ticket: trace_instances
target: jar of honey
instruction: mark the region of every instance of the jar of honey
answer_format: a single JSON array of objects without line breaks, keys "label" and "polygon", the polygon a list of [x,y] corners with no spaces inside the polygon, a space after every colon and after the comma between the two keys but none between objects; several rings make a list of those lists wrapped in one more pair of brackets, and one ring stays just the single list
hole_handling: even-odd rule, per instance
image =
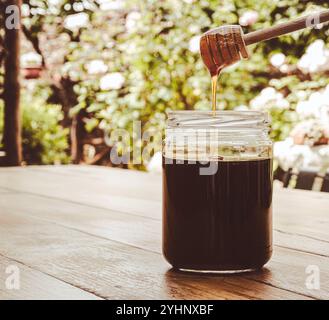
[{"label": "jar of honey", "polygon": [[272,251],[272,142],[269,137],[269,121],[267,113],[252,111],[175,111],[169,113],[163,149],[163,252],[166,259],[174,268],[187,271],[229,273],[236,272],[244,272],[259,269],[270,259]]}]

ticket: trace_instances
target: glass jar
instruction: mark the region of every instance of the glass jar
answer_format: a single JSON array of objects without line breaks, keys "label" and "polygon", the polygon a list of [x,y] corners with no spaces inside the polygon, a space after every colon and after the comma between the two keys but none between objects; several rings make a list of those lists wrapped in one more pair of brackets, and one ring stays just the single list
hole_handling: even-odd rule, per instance
[{"label": "glass jar", "polygon": [[252,111],[175,111],[169,113],[163,147],[163,252],[166,259],[174,268],[186,271],[230,273],[249,271],[259,269],[270,259],[272,251],[272,142],[269,137],[269,119],[267,113]]}]

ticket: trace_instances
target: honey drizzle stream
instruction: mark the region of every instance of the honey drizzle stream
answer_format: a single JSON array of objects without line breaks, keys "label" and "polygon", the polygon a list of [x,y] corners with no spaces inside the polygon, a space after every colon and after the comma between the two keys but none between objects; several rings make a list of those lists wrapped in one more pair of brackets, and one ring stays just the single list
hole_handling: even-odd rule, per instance
[{"label": "honey drizzle stream", "polygon": [[217,84],[219,76],[219,72],[215,73],[216,74],[211,75],[212,89],[212,110],[214,117],[217,109],[216,99],[217,97]]},{"label": "honey drizzle stream", "polygon": [[218,75],[213,75],[211,79],[212,83],[212,110],[214,114],[216,111],[216,101],[217,91],[216,93],[217,85]]}]

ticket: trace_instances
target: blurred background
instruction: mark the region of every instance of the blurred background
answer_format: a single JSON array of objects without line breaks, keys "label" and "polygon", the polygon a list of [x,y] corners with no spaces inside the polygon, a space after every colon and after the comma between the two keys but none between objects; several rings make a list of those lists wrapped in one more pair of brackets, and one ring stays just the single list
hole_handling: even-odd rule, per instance
[{"label": "blurred background", "polygon": [[[61,0],[24,0],[21,5],[22,19],[19,59],[22,125],[23,163],[29,165],[66,164],[70,163],[114,166],[109,156],[110,149],[114,147],[110,139],[104,139],[104,134],[118,128],[132,131],[132,120],[141,120],[142,130],[161,131],[165,125],[165,113],[169,110],[209,110],[211,105],[210,78],[200,58],[199,51],[199,36],[208,29],[227,24],[240,24],[246,33],[329,7],[328,1],[278,0],[237,0],[233,1],[187,0],[83,0],[79,1]],[[275,150],[276,168],[280,167],[285,172],[298,168],[320,172],[324,175],[329,166],[329,28],[325,24],[314,28],[266,42],[250,48],[250,59],[228,68],[221,76],[217,103],[221,109],[254,110],[268,110],[272,118],[272,139],[276,141]],[[2,15],[0,38],[0,91],[5,87],[6,77],[11,77],[10,71],[5,72],[6,48],[5,15]],[[0,142],[4,131],[4,101],[0,98]],[[146,170],[155,167],[147,163],[137,165],[129,164],[122,167]],[[4,165],[6,153],[1,144],[0,160]],[[161,143],[154,142],[154,154],[161,150]]]}]

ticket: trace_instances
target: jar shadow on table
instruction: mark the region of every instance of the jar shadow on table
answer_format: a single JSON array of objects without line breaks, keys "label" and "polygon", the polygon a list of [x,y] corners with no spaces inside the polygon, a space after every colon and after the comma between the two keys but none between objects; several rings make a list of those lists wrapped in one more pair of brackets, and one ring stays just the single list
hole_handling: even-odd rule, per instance
[{"label": "jar shadow on table", "polygon": [[[266,280],[272,278],[272,272],[265,267],[264,268],[246,273],[222,274],[216,273],[185,272],[173,268],[169,269],[164,275],[165,288],[170,296],[176,299],[206,299],[215,298],[231,299],[248,298],[248,292],[253,289],[250,286],[250,281],[257,280],[257,286],[259,290],[261,286],[267,287]],[[200,292],[202,292],[202,296],[200,296]]]}]

